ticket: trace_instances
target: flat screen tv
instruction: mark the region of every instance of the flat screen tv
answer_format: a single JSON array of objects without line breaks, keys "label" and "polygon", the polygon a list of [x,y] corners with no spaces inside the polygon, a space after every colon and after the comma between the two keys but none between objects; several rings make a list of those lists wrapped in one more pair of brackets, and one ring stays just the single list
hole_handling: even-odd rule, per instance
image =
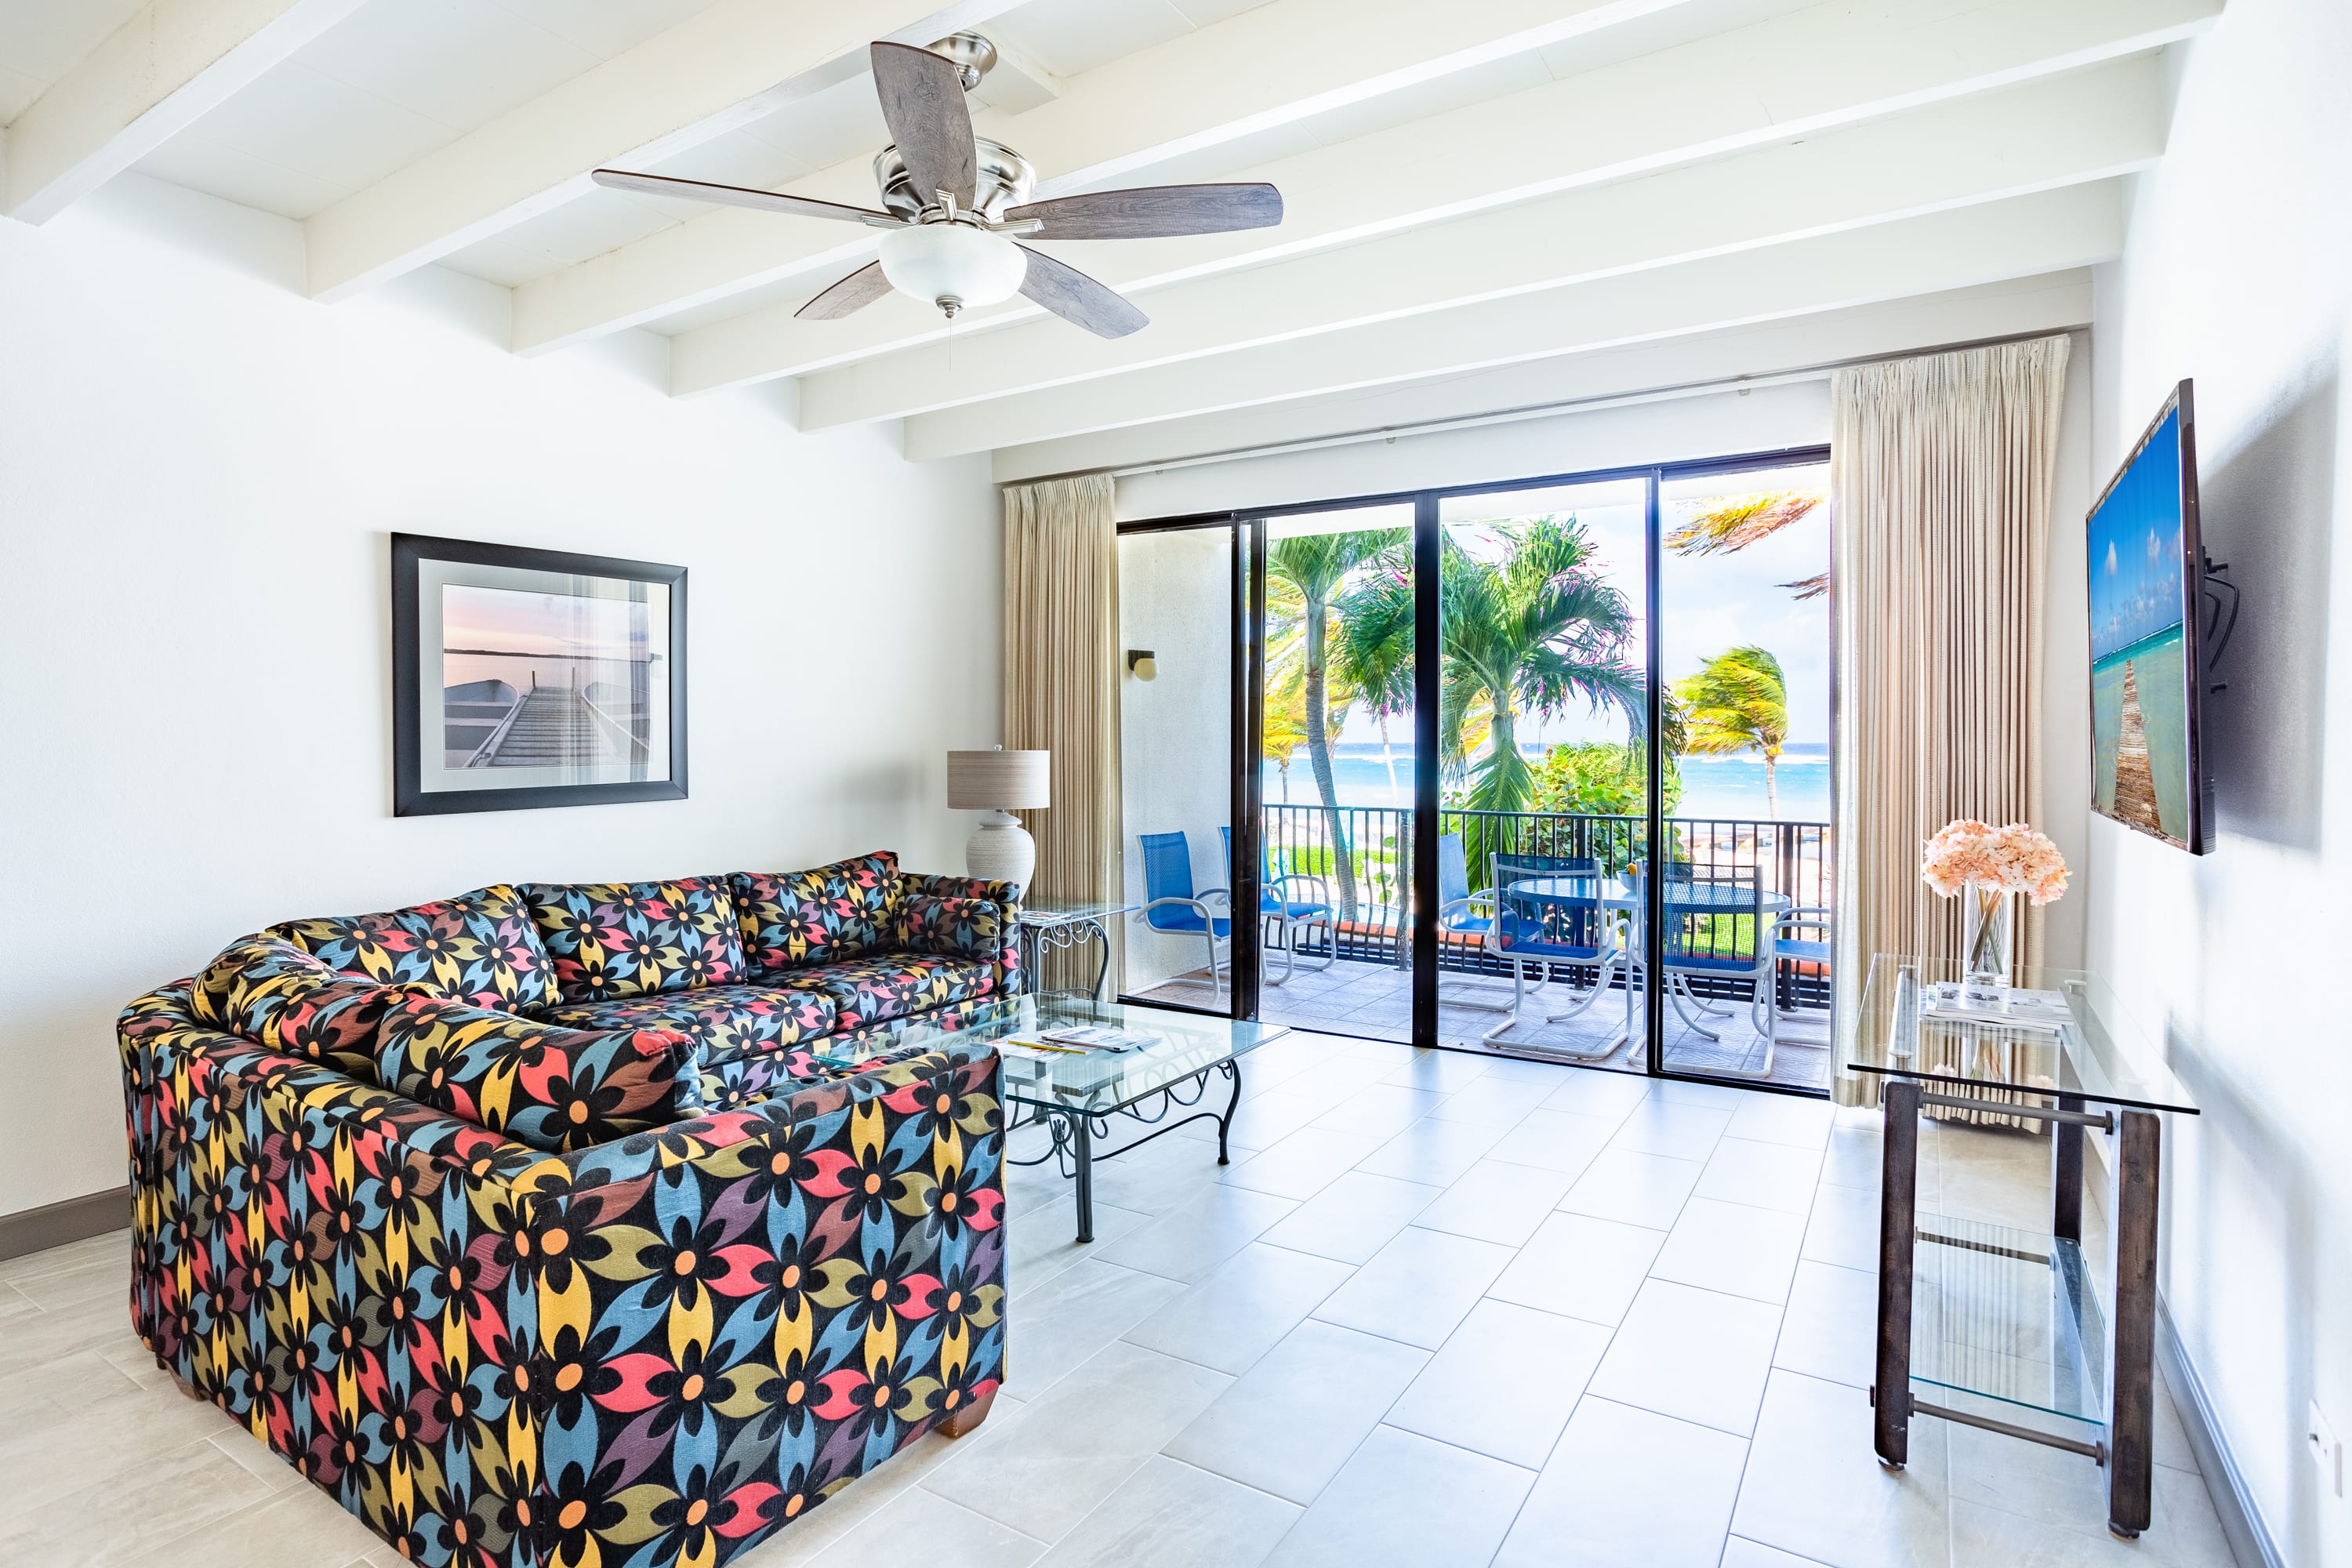
[{"label": "flat screen tv", "polygon": [[2210,847],[2213,816],[2210,773],[2200,752],[2201,702],[2200,608],[2203,590],[2191,382],[2179,383],[2089,512],[2087,522],[2094,810],[2128,827],[2200,855]]}]

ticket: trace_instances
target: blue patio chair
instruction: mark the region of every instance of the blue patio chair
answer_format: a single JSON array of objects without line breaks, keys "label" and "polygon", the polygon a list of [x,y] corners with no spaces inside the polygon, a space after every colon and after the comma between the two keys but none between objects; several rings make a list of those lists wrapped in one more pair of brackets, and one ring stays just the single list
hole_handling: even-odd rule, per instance
[{"label": "blue patio chair", "polygon": [[[1542,1011],[1536,1020],[1547,1025],[1563,1022],[1586,1011],[1605,991],[1622,954],[1613,934],[1616,922],[1603,902],[1604,886],[1597,861],[1585,858],[1500,854],[1491,857],[1493,874],[1487,951],[1511,962],[1514,986],[1507,1016],[1481,1037],[1496,1042],[1510,1030],[1528,1022],[1526,965],[1532,961],[1546,968],[1554,963],[1595,971],[1591,984],[1559,1012]],[[1545,1046],[1546,1052],[1574,1059],[1597,1060],[1612,1053],[1618,1043],[1614,1038],[1595,1050]]]},{"label": "blue patio chair", "polygon": [[[1212,991],[1222,990],[1217,943],[1231,942],[1230,898],[1225,889],[1215,888],[1194,890],[1189,847],[1185,833],[1180,832],[1138,836],[1143,855],[1147,900],[1139,914],[1149,929],[1172,934],[1198,934],[1203,941]],[[1210,907],[1210,900],[1223,900],[1229,912],[1221,916]]]},{"label": "blue patio chair", "polygon": [[[1495,927],[1495,900],[1492,890],[1473,891],[1469,889],[1464,836],[1458,833],[1441,835],[1438,844],[1438,921],[1441,936],[1451,935],[1473,937],[1482,948],[1486,946]],[[1447,1005],[1493,1011],[1507,1011],[1507,1003],[1469,1000],[1471,994],[1487,992],[1491,988],[1474,983],[1463,983],[1445,997]],[[1549,962],[1538,960],[1538,982],[1530,989],[1539,992],[1549,980]]]},{"label": "blue patio chair", "polygon": [[[1772,924],[1776,984],[1779,965],[1785,963],[1813,963],[1826,973],[1832,963],[1832,910],[1826,906],[1799,906],[1781,911]],[[1801,931],[1814,932],[1819,939],[1792,937],[1790,933]],[[1790,1019],[1799,1016],[1793,1009],[1780,1009],[1780,1016]],[[1755,1011],[1760,1018],[1762,1006],[1760,1000]]]},{"label": "blue patio chair", "polygon": [[[1298,933],[1319,926],[1325,931],[1327,950],[1320,962],[1307,964],[1311,970],[1328,969],[1337,959],[1337,941],[1330,898],[1322,879],[1307,873],[1275,874],[1270,858],[1270,847],[1262,842],[1259,909],[1263,921],[1270,928],[1273,942],[1286,955],[1281,976],[1267,976],[1266,984],[1279,984],[1289,979],[1297,964]],[[1229,884],[1234,881],[1233,834],[1230,826],[1220,828]],[[1291,897],[1293,888],[1314,893],[1313,899],[1297,900]]]},{"label": "blue patio chair", "polygon": [[[1776,921],[1766,914],[1759,868],[1695,869],[1677,862],[1672,866],[1663,892],[1663,965],[1669,997],[1685,1024],[1703,1037],[1714,1042],[1721,1037],[1691,1015],[1694,1005],[1704,1015],[1723,1016],[1689,988],[1692,979],[1746,980],[1751,987],[1750,1016],[1764,1040],[1763,1060],[1758,1068],[1709,1066],[1709,1072],[1762,1078],[1770,1075],[1777,1041],[1777,1009],[1771,1005],[1771,989],[1776,963]],[[1747,957],[1720,951],[1713,921],[1749,919],[1754,949]]]}]

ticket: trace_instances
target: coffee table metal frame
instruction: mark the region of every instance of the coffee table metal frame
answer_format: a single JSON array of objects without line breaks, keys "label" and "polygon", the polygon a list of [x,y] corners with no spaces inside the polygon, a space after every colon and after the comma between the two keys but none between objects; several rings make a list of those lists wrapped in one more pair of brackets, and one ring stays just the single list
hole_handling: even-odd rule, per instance
[{"label": "coffee table metal frame", "polygon": [[[1198,1071],[1123,1101],[1097,1106],[1076,1100],[1066,1105],[1018,1096],[1008,1079],[1005,1099],[1027,1113],[1007,1121],[1007,1133],[1034,1125],[1046,1128],[1052,1147],[1034,1159],[1015,1160],[1008,1152],[1004,1163],[1026,1167],[1054,1161],[1061,1175],[1075,1182],[1078,1243],[1093,1240],[1092,1168],[1095,1162],[1118,1157],[1192,1121],[1213,1119],[1218,1128],[1218,1165],[1229,1164],[1228,1134],[1243,1089],[1238,1056],[1230,1056]],[[1203,1109],[1168,1121],[1171,1114],[1199,1105],[1207,1094],[1212,1073],[1226,1077],[1233,1085],[1223,1110]],[[1097,1141],[1110,1138],[1115,1116],[1155,1129],[1110,1150],[1097,1148]]]}]

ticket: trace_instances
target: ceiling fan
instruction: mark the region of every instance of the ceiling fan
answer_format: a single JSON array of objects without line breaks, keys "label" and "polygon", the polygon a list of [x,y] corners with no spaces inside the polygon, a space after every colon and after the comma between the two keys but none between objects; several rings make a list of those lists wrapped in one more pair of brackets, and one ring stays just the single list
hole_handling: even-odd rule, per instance
[{"label": "ceiling fan", "polygon": [[1202,184],[1100,191],[1029,203],[1035,170],[1013,149],[975,135],[963,97],[997,61],[992,43],[965,31],[920,48],[882,41],[871,45],[872,73],[893,142],[874,163],[882,211],[766,191],[612,169],[595,169],[592,178],[605,187],[866,225],[885,230],[878,259],[836,281],[795,312],[814,321],[843,318],[895,289],[937,305],[950,321],[964,309],[1000,302],[1016,293],[1100,337],[1120,338],[1146,325],[1149,318],[1115,290],[1014,238],[1048,240],[1175,237],[1272,226],[1284,216],[1279,191],[1267,184]]}]

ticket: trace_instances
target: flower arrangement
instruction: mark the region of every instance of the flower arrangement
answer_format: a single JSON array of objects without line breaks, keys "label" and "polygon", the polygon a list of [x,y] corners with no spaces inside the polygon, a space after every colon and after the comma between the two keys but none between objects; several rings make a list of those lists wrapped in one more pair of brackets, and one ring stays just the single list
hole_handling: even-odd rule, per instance
[{"label": "flower arrangement", "polygon": [[2045,905],[2062,897],[2068,885],[2068,870],[2061,852],[2047,836],[2021,822],[1996,827],[1973,818],[1951,821],[1926,842],[1921,879],[1940,897],[1956,898],[1970,884],[2002,892],[2024,893],[2034,905]]}]

